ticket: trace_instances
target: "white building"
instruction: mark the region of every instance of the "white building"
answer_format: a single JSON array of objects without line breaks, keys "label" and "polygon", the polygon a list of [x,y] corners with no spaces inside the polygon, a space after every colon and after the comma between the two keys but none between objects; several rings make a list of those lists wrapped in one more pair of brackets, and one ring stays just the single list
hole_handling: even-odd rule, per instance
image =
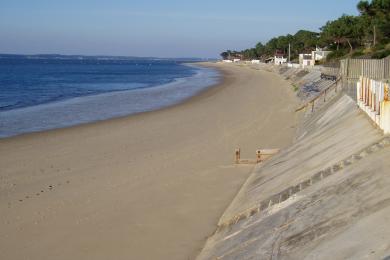
[{"label": "white building", "polygon": [[228,63],[232,63],[234,61],[230,60],[226,59],[227,60],[222,60],[222,62]]},{"label": "white building", "polygon": [[313,58],[312,54],[299,54],[299,63],[302,68],[308,67],[310,66],[314,66],[315,64],[315,60]]},{"label": "white building", "polygon": [[232,62],[236,62],[234,63],[239,62],[242,60],[237,58],[236,58],[232,60],[234,61]]},{"label": "white building", "polygon": [[304,54],[299,54],[299,63],[302,68],[304,68],[310,66],[314,66],[316,62],[316,61],[320,61],[326,59],[327,55],[331,52],[329,51],[324,51],[321,49],[320,48],[316,48],[316,50],[311,52],[312,53]]},{"label": "white building", "polygon": [[287,58],[284,57],[284,53],[280,51],[276,51],[274,58],[274,63],[277,65],[281,65],[286,63],[287,62]]},{"label": "white building", "polygon": [[275,64],[278,65],[285,64],[287,62],[287,58],[285,58],[282,56],[275,56],[274,59]]},{"label": "white building", "polygon": [[312,51],[312,58],[316,61],[318,61],[326,59],[327,55],[332,51],[324,51],[320,48],[316,48],[316,50],[314,51]]},{"label": "white building", "polygon": [[260,60],[256,60],[254,59],[250,61],[252,62],[250,63],[255,64],[260,64]]}]

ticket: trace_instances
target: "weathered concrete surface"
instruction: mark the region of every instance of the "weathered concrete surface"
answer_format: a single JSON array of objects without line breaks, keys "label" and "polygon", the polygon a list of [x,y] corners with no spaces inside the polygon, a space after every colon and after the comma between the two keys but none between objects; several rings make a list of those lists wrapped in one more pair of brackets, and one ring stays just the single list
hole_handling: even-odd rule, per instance
[{"label": "weathered concrete surface", "polygon": [[217,230],[208,240],[198,259],[383,259],[390,254],[390,159],[390,137],[383,136],[379,130],[374,127],[366,116],[358,110],[354,101],[346,96],[339,96],[323,107],[306,121],[295,144],[256,169],[222,217]]}]

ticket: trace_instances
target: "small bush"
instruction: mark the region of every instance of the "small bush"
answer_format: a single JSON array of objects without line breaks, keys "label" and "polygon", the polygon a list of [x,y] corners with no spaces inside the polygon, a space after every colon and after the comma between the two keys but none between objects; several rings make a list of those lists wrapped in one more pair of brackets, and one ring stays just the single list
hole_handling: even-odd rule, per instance
[{"label": "small bush", "polygon": [[331,52],[331,53],[328,54],[327,59],[327,60],[331,60],[339,58],[345,56],[348,52],[347,50],[339,49],[341,50],[336,50]]},{"label": "small bush", "polygon": [[360,49],[361,50],[356,50],[352,55],[352,57],[356,57],[363,56],[365,54],[364,51]]},{"label": "small bush", "polygon": [[372,57],[374,59],[380,59],[385,58],[390,55],[390,50],[382,50],[384,51],[380,51],[373,54]]},{"label": "small bush", "polygon": [[374,51],[377,51],[382,50],[386,48],[386,45],[384,44],[376,44],[373,48]]}]

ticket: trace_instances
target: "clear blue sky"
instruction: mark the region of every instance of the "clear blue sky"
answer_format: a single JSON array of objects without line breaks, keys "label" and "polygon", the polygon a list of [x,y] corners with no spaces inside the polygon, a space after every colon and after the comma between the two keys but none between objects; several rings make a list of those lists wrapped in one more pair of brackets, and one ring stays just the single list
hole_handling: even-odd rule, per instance
[{"label": "clear blue sky", "polygon": [[259,41],[265,42],[274,36],[289,33],[293,34],[300,29],[317,30],[327,21],[336,18],[343,14],[357,14],[356,7],[358,0],[273,0],[268,1],[258,0],[138,0],[0,0],[0,53],[23,53],[27,54],[48,53],[98,55],[117,55],[175,57],[217,57],[221,51],[228,49],[242,49],[252,47]]}]

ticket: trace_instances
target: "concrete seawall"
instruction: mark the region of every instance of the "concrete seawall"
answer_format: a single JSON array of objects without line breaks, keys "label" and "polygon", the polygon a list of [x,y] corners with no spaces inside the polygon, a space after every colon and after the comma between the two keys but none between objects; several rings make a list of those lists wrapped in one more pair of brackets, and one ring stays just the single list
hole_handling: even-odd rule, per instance
[{"label": "concrete seawall", "polygon": [[355,101],[341,93],[337,93],[311,115],[305,118],[295,144],[281,152],[268,161],[257,166],[236,197],[220,219],[216,232],[209,239],[197,259],[383,259],[390,254],[390,229],[388,225],[390,218],[390,137],[384,136],[380,130],[376,128],[364,113],[358,109]]}]

